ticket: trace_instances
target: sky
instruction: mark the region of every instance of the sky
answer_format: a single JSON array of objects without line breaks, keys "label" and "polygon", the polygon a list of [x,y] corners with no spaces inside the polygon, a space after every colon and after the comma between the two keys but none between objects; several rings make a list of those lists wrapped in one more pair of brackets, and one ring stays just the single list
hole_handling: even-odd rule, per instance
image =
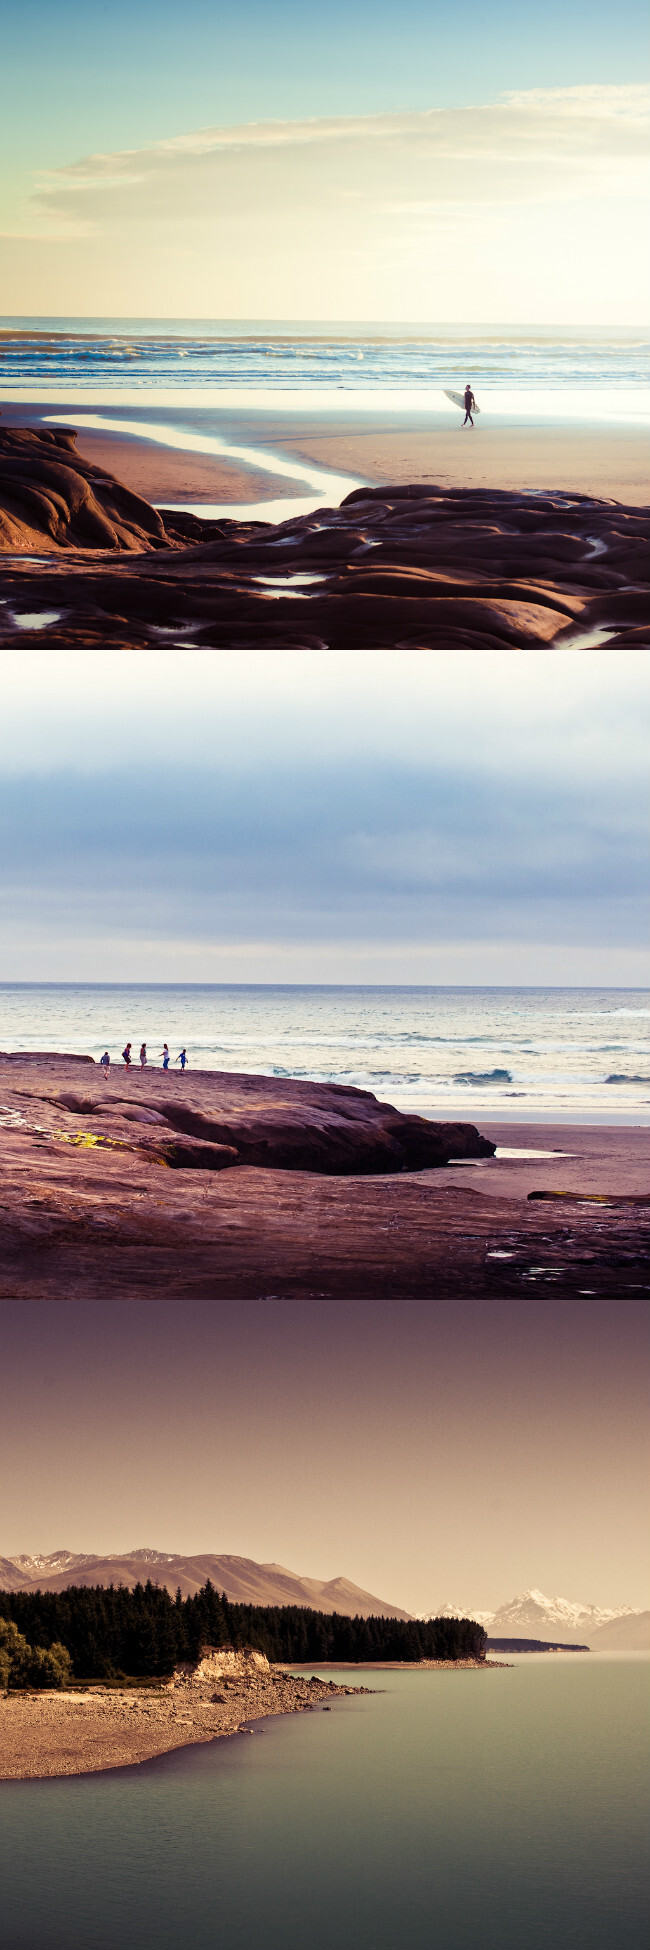
[{"label": "sky", "polygon": [[252,0],[234,9],[214,0],[189,0],[181,12],[167,0],[127,3],[27,0],[3,26],[3,52],[10,85],[2,107],[0,237],[6,314],[314,319],[642,324],[648,316],[648,292],[640,240],[647,183],[647,30],[642,0],[624,0],[615,11],[603,0],[552,0],[542,9],[499,0],[487,10],[482,0],[407,0],[399,9],[363,0],[353,9],[336,0],[324,11],[282,0],[274,7]]},{"label": "sky", "polygon": [[428,653],[96,652],[3,652],[3,714],[0,729],[0,898],[3,916],[0,980],[532,983],[644,986],[647,979],[647,736],[650,666],[638,653]]},{"label": "sky", "polygon": [[529,1301],[366,1303],[103,1304],[6,1302],[1,1307],[0,1454],[3,1500],[0,1554],[58,1550],[117,1552],[145,1546],[187,1554],[211,1551],[242,1555],[324,1579],[340,1574],[409,1611],[427,1611],[443,1604],[495,1608],[527,1587],[599,1605],[646,1605],[648,1312],[644,1302],[537,1299]]}]

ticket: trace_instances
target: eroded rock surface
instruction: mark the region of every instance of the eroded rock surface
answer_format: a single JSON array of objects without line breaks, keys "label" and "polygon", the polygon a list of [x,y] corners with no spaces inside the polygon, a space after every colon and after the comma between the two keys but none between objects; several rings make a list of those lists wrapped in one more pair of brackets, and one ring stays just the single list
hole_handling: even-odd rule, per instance
[{"label": "eroded rock surface", "polygon": [[[411,1169],[373,1170],[290,1169],[274,1164],[241,1163],[231,1169],[169,1169],[156,1126],[120,1121],[121,1137],[109,1135],[115,1110],[107,1102],[106,1117],[62,1104],[63,1095],[95,1104],[101,1086],[95,1066],[65,1059],[0,1059],[0,1274],[0,1297],[18,1299],[194,1299],[231,1300],[528,1297],[532,1294],[646,1295],[650,1290],[648,1211],[623,1199],[611,1208],[567,1201],[531,1202],[528,1168],[518,1193],[514,1174],[507,1195],[499,1189],[499,1161],[488,1156],[460,1174],[457,1166]],[[147,1108],[170,1101],[170,1078],[146,1074],[120,1080],[122,1102]],[[539,1163],[539,1189],[557,1185],[556,1167]],[[175,1100],[188,1109],[187,1077],[176,1079]],[[322,1114],[312,1105],[314,1143],[323,1143]],[[298,1124],[286,1120],[281,1144],[297,1143]],[[343,1142],[336,1117],[329,1128],[333,1145]]]},{"label": "eroded rock surface", "polygon": [[402,1112],[355,1087],[299,1080],[208,1071],[191,1074],[115,1065],[107,1082],[99,1064],[80,1073],[75,1057],[0,1055],[0,1083],[6,1127],[86,1147],[130,1151],[171,1167],[215,1171],[240,1165],[341,1175],[418,1170],[442,1165],[451,1158],[490,1157],[496,1147],[470,1124],[434,1122]]},{"label": "eroded rock surface", "polygon": [[172,546],[176,532],[173,515],[166,526],[157,510],[151,504],[76,451],[76,429],[61,427],[43,429],[0,427],[0,551],[14,553],[70,550],[145,552]]},{"label": "eroded rock surface", "polygon": [[19,535],[14,523],[23,520],[22,540],[4,539],[5,550],[50,549],[48,563],[4,560],[0,644],[24,640],[19,611],[41,614],[38,643],[54,646],[178,646],[289,648],[549,648],[606,631],[611,647],[650,645],[649,511],[587,496],[414,485],[355,490],[337,509],[325,509],[275,525],[267,522],[205,521],[181,513],[163,516],[75,453],[52,446],[44,458],[39,441],[75,440],[71,429],[49,435],[11,429],[0,435],[0,507],[5,507],[5,535]]}]

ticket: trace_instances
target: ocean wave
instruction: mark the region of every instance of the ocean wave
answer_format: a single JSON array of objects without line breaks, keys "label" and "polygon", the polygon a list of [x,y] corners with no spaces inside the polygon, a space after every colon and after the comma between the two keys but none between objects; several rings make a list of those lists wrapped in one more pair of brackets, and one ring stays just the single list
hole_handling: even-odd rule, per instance
[{"label": "ocean wave", "polygon": [[634,387],[650,383],[650,347],[643,335],[527,334],[472,331],[466,328],[446,332],[340,333],[318,325],[299,333],[257,334],[231,327],[229,333],[218,327],[198,335],[169,321],[162,330],[153,333],[134,321],[129,332],[116,333],[113,320],[90,328],[81,321],[32,322],[5,318],[0,343],[0,376],[5,383],[74,378],[82,372],[84,385],[96,374],[102,385],[123,383],[125,367],[135,368],[142,385],[173,384],[192,388],[201,383],[283,386],[332,385],[363,391],[370,387],[463,386],[469,374],[475,387],[554,388]]},{"label": "ocean wave", "polygon": [[632,1074],[612,1074],[605,1078],[606,1085],[650,1085],[650,1076],[644,1076]]},{"label": "ocean wave", "polygon": [[456,1074],[453,1079],[454,1084],[467,1085],[484,1085],[494,1083],[513,1083],[513,1078],[508,1070],[498,1068],[486,1073],[475,1073],[469,1072]]}]

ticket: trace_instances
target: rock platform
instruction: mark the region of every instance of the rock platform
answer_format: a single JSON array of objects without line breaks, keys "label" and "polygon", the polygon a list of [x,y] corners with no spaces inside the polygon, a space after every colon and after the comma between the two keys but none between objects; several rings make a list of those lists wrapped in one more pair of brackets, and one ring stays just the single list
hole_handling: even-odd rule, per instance
[{"label": "rock platform", "polygon": [[[23,1300],[377,1300],[565,1297],[569,1294],[646,1297],[650,1289],[648,1210],[624,1194],[610,1205],[559,1199],[531,1202],[530,1189],[558,1188],[559,1161],[526,1166],[507,1168],[506,1189],[500,1189],[500,1162],[472,1126],[456,1126],[487,1146],[474,1164],[399,1164],[393,1145],[400,1148],[412,1122],[363,1093],[273,1079],[171,1077],[140,1072],[104,1085],[90,1060],[0,1057],[0,1297]],[[213,1119],[213,1136],[181,1133],[164,1112],[172,1101],[187,1116]],[[215,1148],[206,1170],[163,1153],[181,1143]],[[232,1150],[268,1142],[263,1165],[219,1155],[225,1136]],[[449,1127],[428,1125],[432,1147]],[[126,1117],[127,1109],[146,1113],[145,1121]],[[320,1164],[305,1165],[307,1145]]]},{"label": "rock platform", "polygon": [[[326,508],[279,523],[202,520],[191,514],[161,513],[76,453],[74,429],[40,430],[8,428],[0,432],[0,587],[2,598],[0,646],[37,641],[41,647],[344,649],[549,649],[607,640],[609,647],[650,647],[650,510],[580,494],[408,485],[356,489],[335,509]],[[33,617],[29,638],[20,616]]]}]

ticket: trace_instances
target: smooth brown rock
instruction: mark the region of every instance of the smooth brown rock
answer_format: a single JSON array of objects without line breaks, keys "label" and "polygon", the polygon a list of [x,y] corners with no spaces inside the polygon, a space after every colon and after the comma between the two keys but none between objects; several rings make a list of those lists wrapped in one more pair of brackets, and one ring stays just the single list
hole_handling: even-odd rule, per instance
[{"label": "smooth brown rock", "polygon": [[[587,496],[418,485],[355,490],[340,506],[283,522],[200,521],[196,516],[169,513],[164,516],[77,455],[72,429],[49,434],[8,428],[0,436],[0,508],[5,506],[5,551],[48,551],[48,563],[5,559],[1,576],[0,646],[31,640],[20,626],[20,610],[51,619],[37,632],[40,646],[147,648],[164,644],[220,648],[559,648],[595,628],[611,629],[613,642],[633,629],[638,648],[650,642],[649,511]],[[276,593],[257,579],[296,573],[319,580]]]},{"label": "smooth brown rock", "polygon": [[13,1129],[34,1131],[36,1118],[42,1135],[82,1146],[130,1150],[175,1167],[214,1170],[244,1164],[290,1171],[311,1171],[339,1175],[416,1170],[442,1165],[451,1158],[491,1156],[495,1147],[470,1124],[432,1122],[380,1102],[369,1092],[341,1085],[216,1072],[174,1073],[115,1065],[107,1082],[99,1065],[93,1065],[94,1076],[80,1087],[64,1058],[0,1056],[0,1086]]},{"label": "smooth brown rock", "polygon": [[[86,1065],[0,1060],[0,1297],[18,1300],[340,1300],[478,1298],[583,1295],[644,1297],[650,1290],[647,1213],[632,1202],[608,1208],[561,1201],[529,1202],[531,1189],[581,1188],[617,1190],[604,1132],[599,1178],[576,1162],[501,1163],[489,1154],[438,1167],[396,1170],[394,1152],[388,1171],[364,1168],[333,1173],[331,1148],[320,1171],[249,1163],[223,1170],[170,1169],[160,1150],[159,1126],[139,1126],[121,1115],[120,1106],[164,1109],[173,1097],[170,1078],[145,1072],[104,1087]],[[258,1087],[275,1079],[229,1079],[239,1101],[220,1099],[231,1133],[236,1110],[238,1140],[270,1134]],[[325,1127],[337,1147],[344,1116],[329,1115],[306,1095],[301,1106],[320,1147]],[[301,1092],[327,1087],[293,1085],[284,1099],[282,1145],[297,1147],[300,1125],[296,1114]],[[73,1111],[61,1099],[74,1095],[94,1105],[105,1088],[107,1110]],[[194,1116],[187,1078],[176,1078],[173,1100]],[[647,1133],[625,1133],[634,1154],[647,1150]],[[358,1094],[352,1091],[337,1097],[341,1113]],[[628,1174],[619,1189],[638,1190]],[[562,1129],[549,1141],[562,1148]]]},{"label": "smooth brown rock", "polygon": [[116,479],[77,453],[75,428],[38,429],[9,427],[0,429],[0,550],[15,552],[75,548],[99,550],[141,551],[170,546],[174,528],[173,517],[167,530],[156,508]]}]

